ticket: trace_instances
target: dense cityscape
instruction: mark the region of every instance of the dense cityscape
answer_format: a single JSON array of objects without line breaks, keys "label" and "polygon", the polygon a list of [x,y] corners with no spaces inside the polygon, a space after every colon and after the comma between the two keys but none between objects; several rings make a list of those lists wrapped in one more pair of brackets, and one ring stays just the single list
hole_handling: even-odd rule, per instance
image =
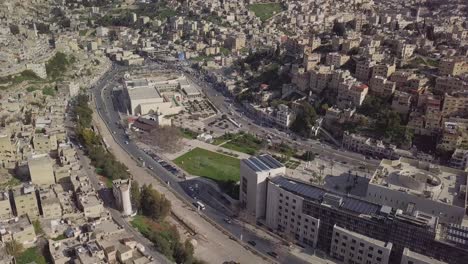
[{"label": "dense cityscape", "polygon": [[468,262],[468,0],[46,0],[2,0],[0,12],[0,264],[66,264],[111,263],[134,264],[163,263],[193,264],[214,263],[459,264]]}]

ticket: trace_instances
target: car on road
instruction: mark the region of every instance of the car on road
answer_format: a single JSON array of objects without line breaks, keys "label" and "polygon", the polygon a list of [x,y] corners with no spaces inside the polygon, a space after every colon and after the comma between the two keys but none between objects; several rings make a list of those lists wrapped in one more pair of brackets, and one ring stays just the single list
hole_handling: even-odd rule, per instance
[{"label": "car on road", "polygon": [[253,246],[256,246],[256,242],[252,240],[248,241],[248,245],[249,244]]},{"label": "car on road", "polygon": [[153,170],[153,167],[152,166],[148,166],[148,169]]},{"label": "car on road", "polygon": [[125,144],[129,144],[129,142],[127,141],[125,141]]},{"label": "car on road", "polygon": [[278,258],[278,254],[272,251],[270,251],[268,252],[266,253],[274,258]]},{"label": "car on road", "polygon": [[231,222],[233,221],[229,218],[224,218],[224,221],[229,224],[233,223]]}]

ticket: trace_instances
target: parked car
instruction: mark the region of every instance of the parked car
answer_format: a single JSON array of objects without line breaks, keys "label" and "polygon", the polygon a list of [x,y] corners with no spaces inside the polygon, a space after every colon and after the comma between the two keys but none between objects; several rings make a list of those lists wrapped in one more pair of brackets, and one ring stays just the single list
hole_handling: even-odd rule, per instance
[{"label": "parked car", "polygon": [[224,218],[224,221],[229,224],[233,223],[231,222],[233,221],[229,218]]},{"label": "parked car", "polygon": [[256,242],[251,240],[247,242],[249,243],[247,244],[253,245],[251,246],[256,246]]},{"label": "parked car", "polygon": [[278,254],[272,251],[270,251],[268,252],[266,253],[274,258],[278,258]]}]

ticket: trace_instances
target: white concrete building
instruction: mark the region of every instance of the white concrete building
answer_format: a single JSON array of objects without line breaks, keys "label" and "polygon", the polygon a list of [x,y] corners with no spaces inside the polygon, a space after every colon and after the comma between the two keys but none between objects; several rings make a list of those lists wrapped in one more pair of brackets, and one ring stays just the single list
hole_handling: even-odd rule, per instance
[{"label": "white concrete building", "polygon": [[241,160],[240,169],[240,193],[239,197],[241,203],[245,208],[248,214],[255,217],[256,219],[265,217],[266,206],[267,184],[267,177],[272,177],[280,174],[284,174],[286,170],[286,167],[269,155],[262,155],[260,156],[252,157],[248,159]]},{"label": "white concrete building", "polygon": [[370,201],[404,211],[406,213],[410,214],[417,210],[435,216],[439,217],[440,222],[449,223],[461,224],[465,214],[467,189],[467,173],[463,171],[411,159],[401,158],[398,160],[382,160],[378,169],[376,170],[369,183],[367,191],[366,199]]},{"label": "white concrete building", "polygon": [[130,190],[131,186],[131,180],[129,179],[119,179],[113,181],[113,187],[112,189],[114,197],[116,201],[117,206],[121,212],[125,215],[131,215],[133,212],[132,207]]},{"label": "white concrete building", "polygon": [[350,231],[334,224],[332,240],[330,251],[330,255],[344,263],[365,264],[384,264],[389,263],[389,258],[392,247],[392,243],[382,241],[365,236],[355,232]]},{"label": "white concrete building", "polygon": [[406,247],[403,251],[402,258],[400,264],[447,264],[447,263],[427,256],[414,252],[407,248]]}]

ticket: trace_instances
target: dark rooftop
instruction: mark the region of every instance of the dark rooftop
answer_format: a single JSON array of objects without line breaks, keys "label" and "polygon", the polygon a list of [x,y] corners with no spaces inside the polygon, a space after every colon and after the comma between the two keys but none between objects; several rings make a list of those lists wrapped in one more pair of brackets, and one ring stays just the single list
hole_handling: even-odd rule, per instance
[{"label": "dark rooftop", "polygon": [[253,156],[247,159],[242,160],[248,167],[257,172],[260,171],[265,171],[280,168],[285,166],[271,156],[266,154],[265,155],[255,156]]},{"label": "dark rooftop", "polygon": [[[278,185],[282,188],[290,192],[303,197],[307,200],[312,200],[321,203],[325,194],[331,194],[332,192],[328,191],[325,189],[309,184],[282,176],[278,176],[271,179],[272,182]],[[342,202],[339,207],[340,208],[357,214],[374,215],[378,214],[381,206],[359,199],[352,197],[347,196],[334,193],[332,194],[335,196],[339,196],[342,198]]]}]

